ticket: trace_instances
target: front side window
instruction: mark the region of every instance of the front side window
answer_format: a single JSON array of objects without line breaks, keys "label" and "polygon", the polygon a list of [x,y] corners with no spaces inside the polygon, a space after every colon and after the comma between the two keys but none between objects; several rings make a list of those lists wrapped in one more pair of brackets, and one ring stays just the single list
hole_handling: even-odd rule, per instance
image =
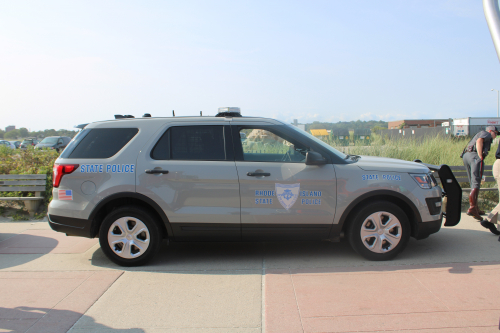
[{"label": "front side window", "polygon": [[151,158],[158,160],[225,160],[226,156],[224,134],[224,130],[223,126],[210,126],[181,126],[169,128],[160,139],[152,151]]},{"label": "front side window", "polygon": [[291,138],[276,134],[264,128],[241,128],[239,130],[240,140],[242,145],[243,159],[245,161],[268,162],[279,162],[304,163],[306,159],[306,153],[310,149]]}]

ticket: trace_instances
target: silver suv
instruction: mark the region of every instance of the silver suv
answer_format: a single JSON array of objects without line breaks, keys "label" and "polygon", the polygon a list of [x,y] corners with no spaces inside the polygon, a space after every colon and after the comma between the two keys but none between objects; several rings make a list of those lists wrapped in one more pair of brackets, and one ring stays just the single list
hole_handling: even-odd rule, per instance
[{"label": "silver suv", "polygon": [[48,209],[49,225],[55,230],[71,235],[93,238],[98,236],[102,250],[113,262],[124,266],[143,265],[156,254],[163,239],[175,241],[225,241],[322,240],[339,241],[344,234],[356,252],[371,260],[390,260],[405,248],[411,236],[421,240],[441,228],[444,213],[441,208],[443,194],[429,168],[438,172],[448,199],[445,225],[454,226],[460,221],[461,189],[447,165],[437,167],[415,162],[376,157],[346,155],[296,127],[272,119],[241,117],[237,109],[228,108],[214,117],[132,118],[128,116],[113,120],[88,124],[71,142],[55,162],[53,198]]}]

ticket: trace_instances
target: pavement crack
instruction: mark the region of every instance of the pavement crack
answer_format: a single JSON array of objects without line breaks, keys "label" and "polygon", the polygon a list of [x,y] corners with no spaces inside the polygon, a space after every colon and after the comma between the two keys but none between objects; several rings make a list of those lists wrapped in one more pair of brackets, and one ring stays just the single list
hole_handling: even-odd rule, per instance
[{"label": "pavement crack", "polygon": [[432,295],[445,307],[450,311],[452,311],[451,310],[443,300],[442,300],[434,293],[425,285],[411,272],[408,273],[415,279],[415,280],[419,282],[422,287],[423,287]]},{"label": "pavement crack", "polygon": [[[42,316],[31,325],[26,331],[27,332],[29,332],[31,329],[33,327],[41,320],[44,318],[62,302],[65,300],[72,294],[81,286],[94,275],[95,275],[96,272],[95,271],[85,279],[79,284],[69,293],[52,307]],[[84,315],[83,313],[82,316]]]},{"label": "pavement crack", "polygon": [[266,311],[265,304],[265,277],[266,273],[265,258],[265,243],[263,243],[263,247],[262,266],[261,289],[261,333],[265,333],[266,328],[265,323],[266,316],[265,315],[265,309]]},{"label": "pavement crack", "polygon": [[294,283],[293,281],[293,277],[291,272],[291,268],[289,268],[289,274],[291,281],[293,290],[296,303],[298,314],[299,312],[299,317],[301,325],[302,331],[303,332],[304,332],[304,328],[303,324],[302,317],[300,310],[300,308],[298,302],[297,296]]}]

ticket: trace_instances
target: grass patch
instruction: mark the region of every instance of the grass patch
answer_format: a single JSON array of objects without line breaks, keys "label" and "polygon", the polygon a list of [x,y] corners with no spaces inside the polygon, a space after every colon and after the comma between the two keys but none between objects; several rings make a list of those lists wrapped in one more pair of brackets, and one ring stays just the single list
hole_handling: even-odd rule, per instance
[{"label": "grass patch", "polygon": [[13,214],[12,217],[13,221],[23,221],[30,220],[29,214],[26,212],[22,210],[19,210]]},{"label": "grass patch", "polygon": [[[400,139],[392,140],[373,133],[371,146],[363,146],[363,143],[358,143],[354,146],[349,147],[349,153],[351,154],[386,157],[410,161],[418,159],[425,163],[436,165],[446,164],[450,166],[462,166],[463,162],[460,155],[471,138],[459,138],[448,136],[427,137],[420,139]],[[484,191],[479,193],[479,201],[481,209],[486,211],[490,211],[496,206],[499,201],[499,195],[498,191]],[[491,150],[485,160],[485,165],[493,165],[496,159],[495,154],[496,148],[496,144],[492,144]],[[469,207],[468,196],[469,192],[463,192],[462,211],[465,211]],[[481,188],[487,188],[497,187],[496,182],[487,182],[481,184]],[[469,182],[460,184],[461,188],[466,188],[470,187]]]}]

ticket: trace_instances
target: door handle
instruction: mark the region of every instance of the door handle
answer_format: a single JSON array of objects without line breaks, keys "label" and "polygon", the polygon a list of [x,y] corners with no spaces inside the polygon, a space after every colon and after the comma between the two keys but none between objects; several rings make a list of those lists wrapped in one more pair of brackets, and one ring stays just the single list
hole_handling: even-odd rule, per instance
[{"label": "door handle", "polygon": [[248,171],[247,176],[257,177],[262,176],[268,176],[272,175],[270,173],[260,172],[249,172]]},{"label": "door handle", "polygon": [[168,174],[169,172],[168,170],[154,169],[150,170],[152,169],[148,169],[144,171],[148,174]]}]

